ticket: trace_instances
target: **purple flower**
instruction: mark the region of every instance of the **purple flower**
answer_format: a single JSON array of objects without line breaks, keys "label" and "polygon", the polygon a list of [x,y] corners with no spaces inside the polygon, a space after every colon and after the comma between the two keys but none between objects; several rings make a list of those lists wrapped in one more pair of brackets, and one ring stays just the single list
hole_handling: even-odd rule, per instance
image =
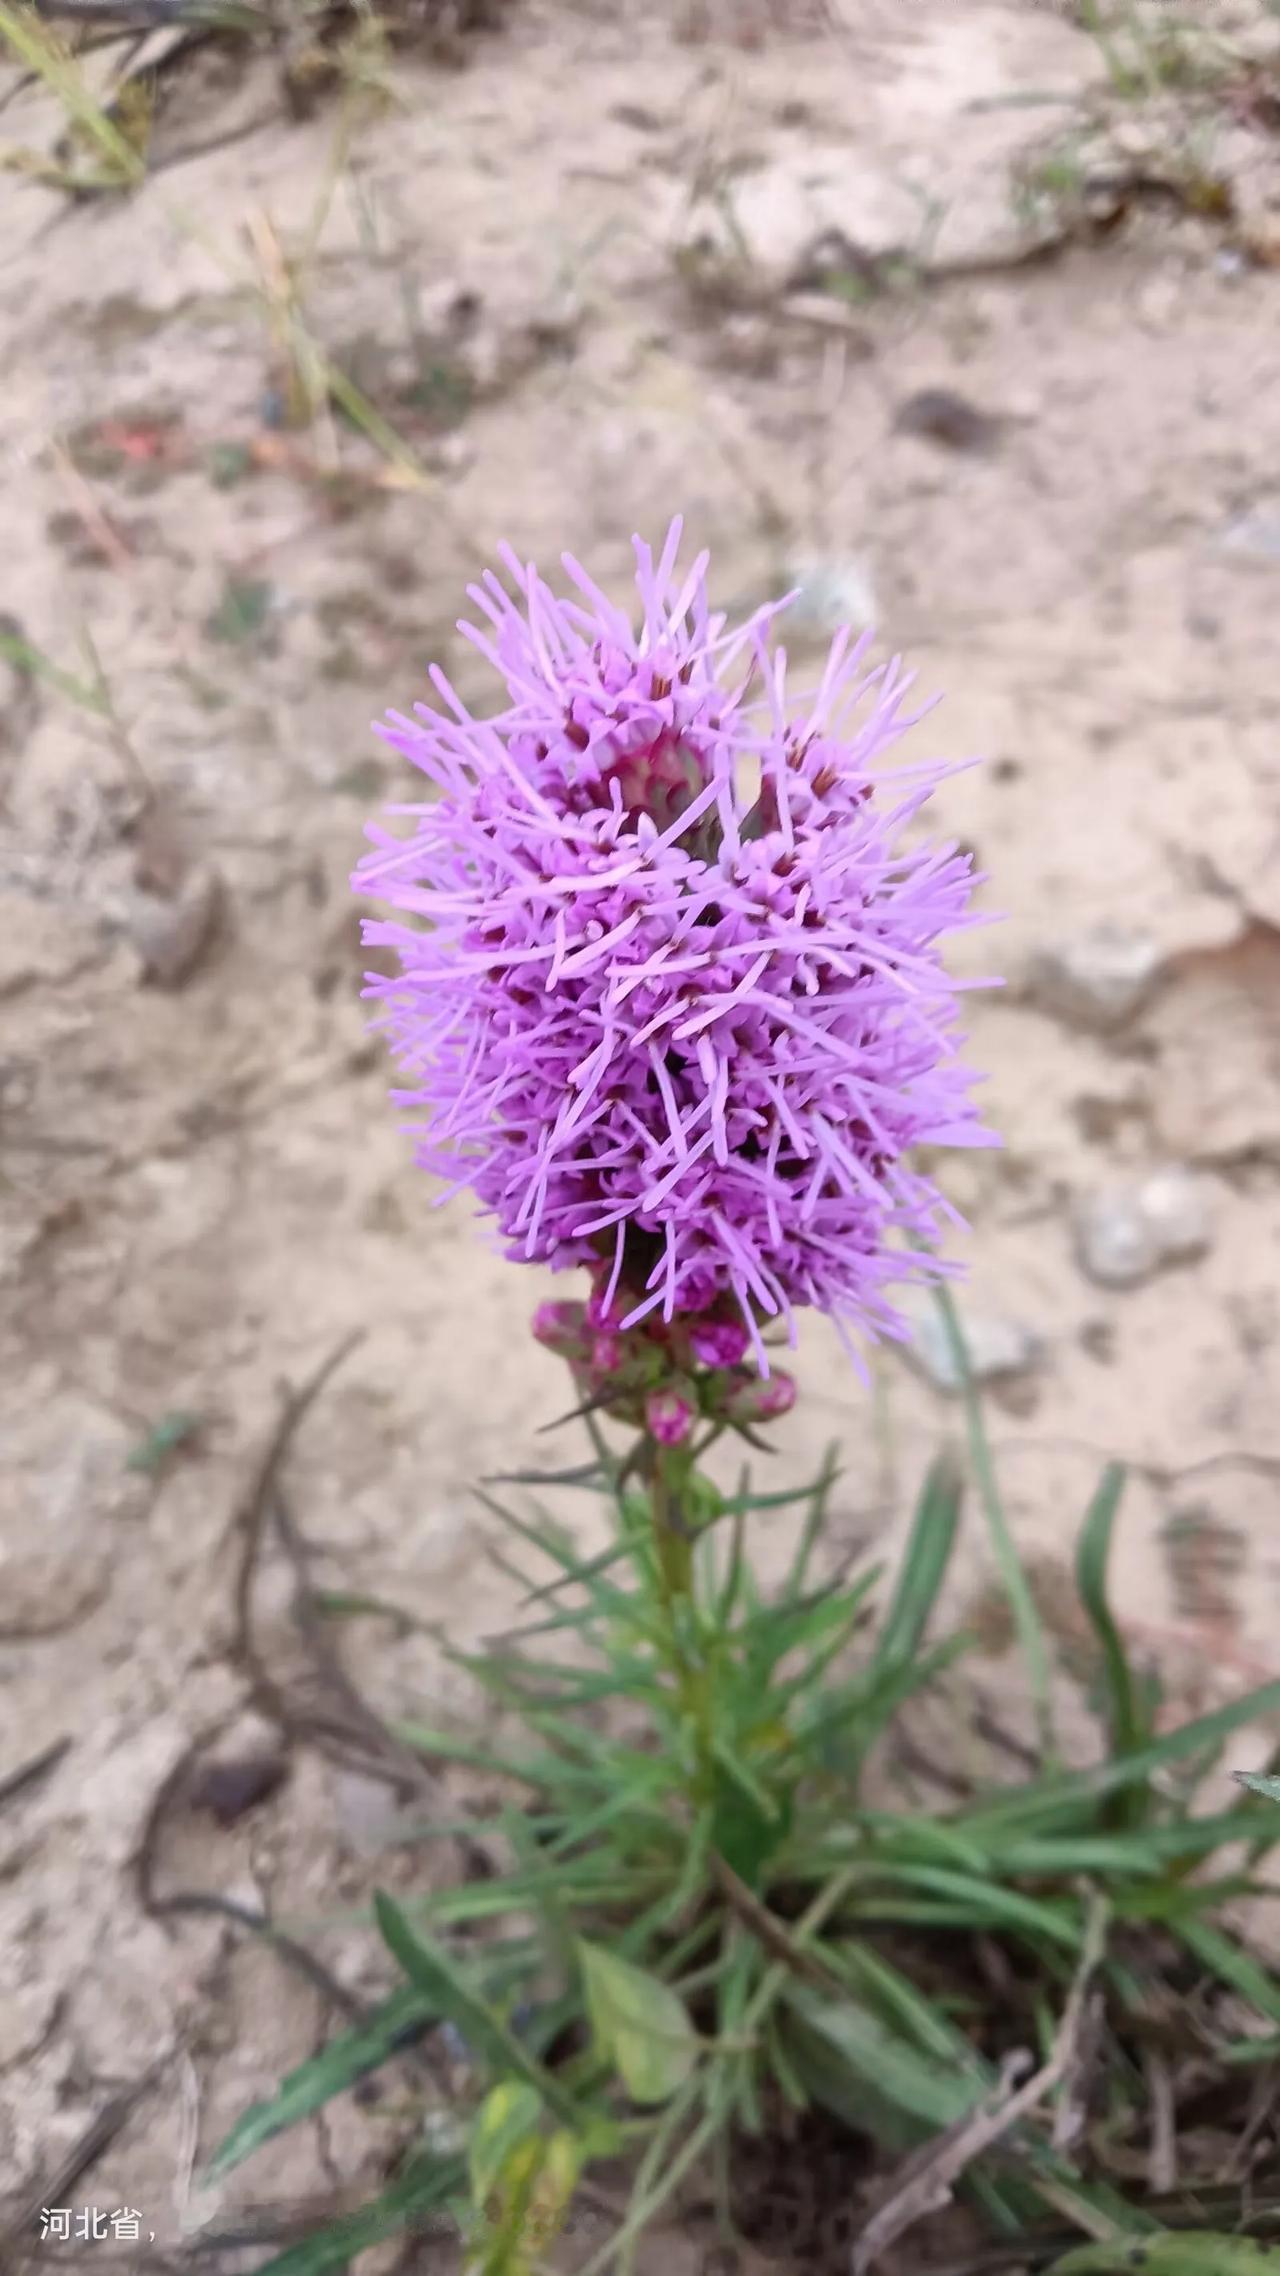
[{"label": "purple flower", "polygon": [[750,1339],[745,1328],[739,1321],[724,1319],[710,1319],[696,1322],[690,1333],[690,1346],[695,1359],[712,1370],[730,1368],[741,1363],[750,1347]]},{"label": "purple flower", "polygon": [[704,555],[681,577],[676,522],[657,562],[637,539],[639,629],[566,557],[578,598],[562,600],[504,548],[518,604],[491,571],[470,593],[487,626],[460,628],[506,681],[508,704],[490,717],[473,718],[435,667],[440,707],[393,715],[381,731],[435,786],[429,802],[391,810],[411,820],[407,836],[376,824],[355,887],[402,912],[406,921],[365,921],[366,944],[397,951],[401,973],[366,985],[408,1082],[396,1101],[417,1111],[418,1160],[452,1192],[471,1187],[520,1258],[593,1271],[593,1328],[738,1315],[765,1374],[761,1324],[813,1305],[847,1328],[903,1335],[886,1286],[950,1269],[906,1245],[935,1237],[948,1205],[906,1159],[914,1147],[989,1144],[957,1061],[956,992],[939,959],[941,937],[971,923],[972,858],[953,845],[904,844],[902,834],[949,768],[935,761],[888,774],[882,756],[913,722],[900,663],[864,666],[867,641],[837,637],[815,692],[789,699],[783,653],[770,647],[774,603],[731,632],[707,605]]}]

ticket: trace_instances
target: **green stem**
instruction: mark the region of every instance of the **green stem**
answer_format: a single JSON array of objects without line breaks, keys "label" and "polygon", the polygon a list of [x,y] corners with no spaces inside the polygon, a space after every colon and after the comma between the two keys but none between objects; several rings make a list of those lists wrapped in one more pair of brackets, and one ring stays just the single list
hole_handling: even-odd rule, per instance
[{"label": "green stem", "polygon": [[650,1443],[645,1450],[645,1464],[650,1480],[650,1504],[660,1597],[666,1622],[671,1668],[685,1718],[693,1734],[696,1768],[695,1800],[702,1804],[710,1799],[714,1775],[714,1720],[711,1671],[700,1651],[696,1659],[689,1650],[689,1633],[697,1621],[694,1588],[694,1538],[686,1516],[688,1483],[693,1471],[689,1453]]}]

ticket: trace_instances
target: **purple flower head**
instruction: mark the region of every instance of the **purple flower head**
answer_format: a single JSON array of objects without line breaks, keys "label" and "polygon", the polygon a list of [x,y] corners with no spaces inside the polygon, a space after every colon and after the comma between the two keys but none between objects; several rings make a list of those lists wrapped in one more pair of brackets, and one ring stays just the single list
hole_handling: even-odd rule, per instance
[{"label": "purple flower head", "polygon": [[700,1363],[713,1370],[731,1368],[741,1363],[750,1347],[750,1337],[741,1322],[729,1319],[711,1319],[697,1322],[691,1330],[690,1345],[693,1355]]},{"label": "purple flower head", "polygon": [[953,1213],[907,1159],[914,1147],[989,1144],[957,1061],[956,988],[941,967],[939,940],[973,918],[971,857],[952,845],[904,844],[902,835],[948,768],[936,762],[887,774],[882,756],[912,723],[900,664],[864,665],[867,642],[836,638],[816,691],[790,698],[783,652],[769,645],[775,603],[732,631],[707,606],[704,555],[681,577],[676,522],[657,562],[637,539],[638,627],[566,556],[577,598],[562,600],[504,549],[515,601],[492,572],[469,592],[486,625],[460,627],[506,682],[506,706],[477,719],[433,667],[439,706],[391,716],[382,733],[430,778],[432,799],[407,809],[408,836],[376,824],[355,887],[403,913],[404,921],[366,920],[365,943],[398,952],[399,976],[370,975],[366,990],[409,1081],[395,1097],[417,1113],[418,1160],[452,1192],[471,1187],[519,1258],[591,1269],[593,1329],[740,1317],[762,1374],[769,1371],[760,1325],[812,1305],[848,1328],[903,1335],[886,1286],[948,1269],[910,1249]]}]

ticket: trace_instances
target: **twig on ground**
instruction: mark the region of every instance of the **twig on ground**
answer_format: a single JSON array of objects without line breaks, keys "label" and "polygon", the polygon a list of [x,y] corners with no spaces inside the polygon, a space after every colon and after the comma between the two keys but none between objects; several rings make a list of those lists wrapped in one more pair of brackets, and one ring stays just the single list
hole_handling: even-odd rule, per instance
[{"label": "twig on ground", "polygon": [[35,1785],[59,1764],[70,1749],[71,1740],[63,1735],[15,1770],[0,1779],[0,1808]]},{"label": "twig on ground", "polygon": [[948,2206],[956,2183],[971,2164],[1002,2139],[1052,2093],[1073,2077],[1080,2059],[1080,2046],[1092,1978],[1102,1955],[1108,1914],[1104,1900],[1096,1896],[1090,1904],[1081,1957],[1049,2059],[1021,2086],[1011,2092],[1013,2063],[1025,2067],[1026,2055],[1006,2059],[1003,2081],[994,2094],[906,2161],[892,2194],[878,2209],[854,2243],[849,2276],[866,2276],[884,2252],[922,2219]]},{"label": "twig on ground", "polygon": [[234,1603],[237,1644],[242,1653],[250,1628],[250,1601],[254,1566],[270,1509],[272,1493],[291,1444],[303,1420],[333,1375],[364,1337],[363,1329],[349,1332],[298,1390],[286,1393],[278,1417],[231,1520],[228,1533],[243,1535],[242,1553],[236,1580]]},{"label": "twig on ground", "polygon": [[50,447],[54,464],[75,512],[89,536],[94,540],[103,555],[117,571],[126,572],[134,566],[134,555],[107,515],[63,442],[55,438]]},{"label": "twig on ground", "polygon": [[[424,1762],[394,1736],[365,1702],[339,1661],[306,1571],[306,1550],[278,1493],[280,1473],[299,1426],[333,1375],[364,1334],[357,1330],[347,1336],[299,1388],[286,1394],[278,1417],[233,1514],[227,1537],[242,1536],[233,1592],[234,1627],[233,1656],[249,1676],[255,1703],[276,1722],[286,1737],[315,1740],[331,1757],[391,1782],[399,1792],[438,1801],[438,1785]],[[189,1746],[161,1783],[154,1798],[134,1858],[135,1884],[142,1909],[156,1919],[183,1913],[219,1916],[262,1937],[331,2004],[355,2022],[368,2021],[368,2010],[307,1948],[274,1926],[267,1915],[210,1890],[180,1890],[162,1895],[154,1885],[160,1834],[171,1809],[189,1792],[195,1763],[226,1726],[226,1716]],[[321,1680],[339,1703],[333,1712],[299,1709],[269,1668],[254,1635],[252,1608],[254,1579],[268,1524],[272,1518],[295,1573],[294,1617]],[[487,1876],[492,1868],[485,1850],[460,1836],[468,1867]]]},{"label": "twig on ground", "polygon": [[843,1998],[846,1988],[837,1977],[796,1942],[783,1922],[762,1903],[721,1856],[713,1852],[710,1858],[711,1872],[733,1911],[769,1954],[795,1975],[829,1993]]},{"label": "twig on ground", "polygon": [[171,2058],[166,2054],[139,2079],[112,2097],[93,2119],[51,2174],[43,2178],[17,2203],[0,2232],[0,2272],[8,2272],[24,2259],[23,2232],[35,2225],[44,2206],[61,2202],[115,2141],[141,2098],[151,2089]]},{"label": "twig on ground", "polygon": [[1151,2195],[1171,2195],[1177,2186],[1176,2109],[1172,2074],[1168,2065],[1150,2050],[1145,2065],[1151,2120],[1148,2183]]}]

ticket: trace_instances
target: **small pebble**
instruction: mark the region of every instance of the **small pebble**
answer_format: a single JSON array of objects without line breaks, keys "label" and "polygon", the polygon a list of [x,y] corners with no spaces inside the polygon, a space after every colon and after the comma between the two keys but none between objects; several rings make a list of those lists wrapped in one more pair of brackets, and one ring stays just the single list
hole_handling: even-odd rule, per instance
[{"label": "small pebble", "polygon": [[142,964],[144,980],[160,988],[178,990],[192,976],[214,941],[223,915],[225,896],[221,876],[208,865],[192,870],[178,894],[169,900],[150,893],[136,893],[129,923],[130,934]]},{"label": "small pebble", "polygon": [[1202,1254],[1209,1244],[1211,1224],[1205,1180],[1179,1166],[1167,1166],[1137,1181],[1106,1188],[1082,1199],[1077,1208],[1074,1228],[1076,1252],[1081,1269],[1097,1284],[1113,1288],[1137,1286],[1165,1265],[1185,1261]]},{"label": "small pebble", "polygon": [[1044,945],[1033,957],[1028,975],[1030,995],[1045,1011],[1075,1026],[1103,1032],[1121,1028],[1149,999],[1160,976],[1162,961],[1157,944],[1143,933],[1116,925],[1102,925],[1079,932],[1060,942]]},{"label": "small pebble", "polygon": [[191,1808],[212,1815],[223,1828],[228,1828],[276,1792],[288,1777],[288,1763],[279,1753],[264,1753],[236,1759],[226,1759],[206,1764],[195,1779],[189,1797]]},{"label": "small pebble", "polygon": [[[1043,1357],[1043,1342],[1034,1332],[1009,1316],[962,1313],[960,1322],[973,1382],[981,1384],[1024,1375],[1037,1367]],[[931,1305],[918,1309],[912,1304],[913,1337],[903,1352],[937,1389],[951,1396],[961,1392],[964,1382],[942,1319]]]},{"label": "small pebble", "polygon": [[918,436],[959,452],[979,453],[990,449],[998,438],[1002,423],[998,418],[982,410],[954,390],[943,387],[930,387],[918,391],[905,399],[898,409],[894,421],[895,432]]}]

